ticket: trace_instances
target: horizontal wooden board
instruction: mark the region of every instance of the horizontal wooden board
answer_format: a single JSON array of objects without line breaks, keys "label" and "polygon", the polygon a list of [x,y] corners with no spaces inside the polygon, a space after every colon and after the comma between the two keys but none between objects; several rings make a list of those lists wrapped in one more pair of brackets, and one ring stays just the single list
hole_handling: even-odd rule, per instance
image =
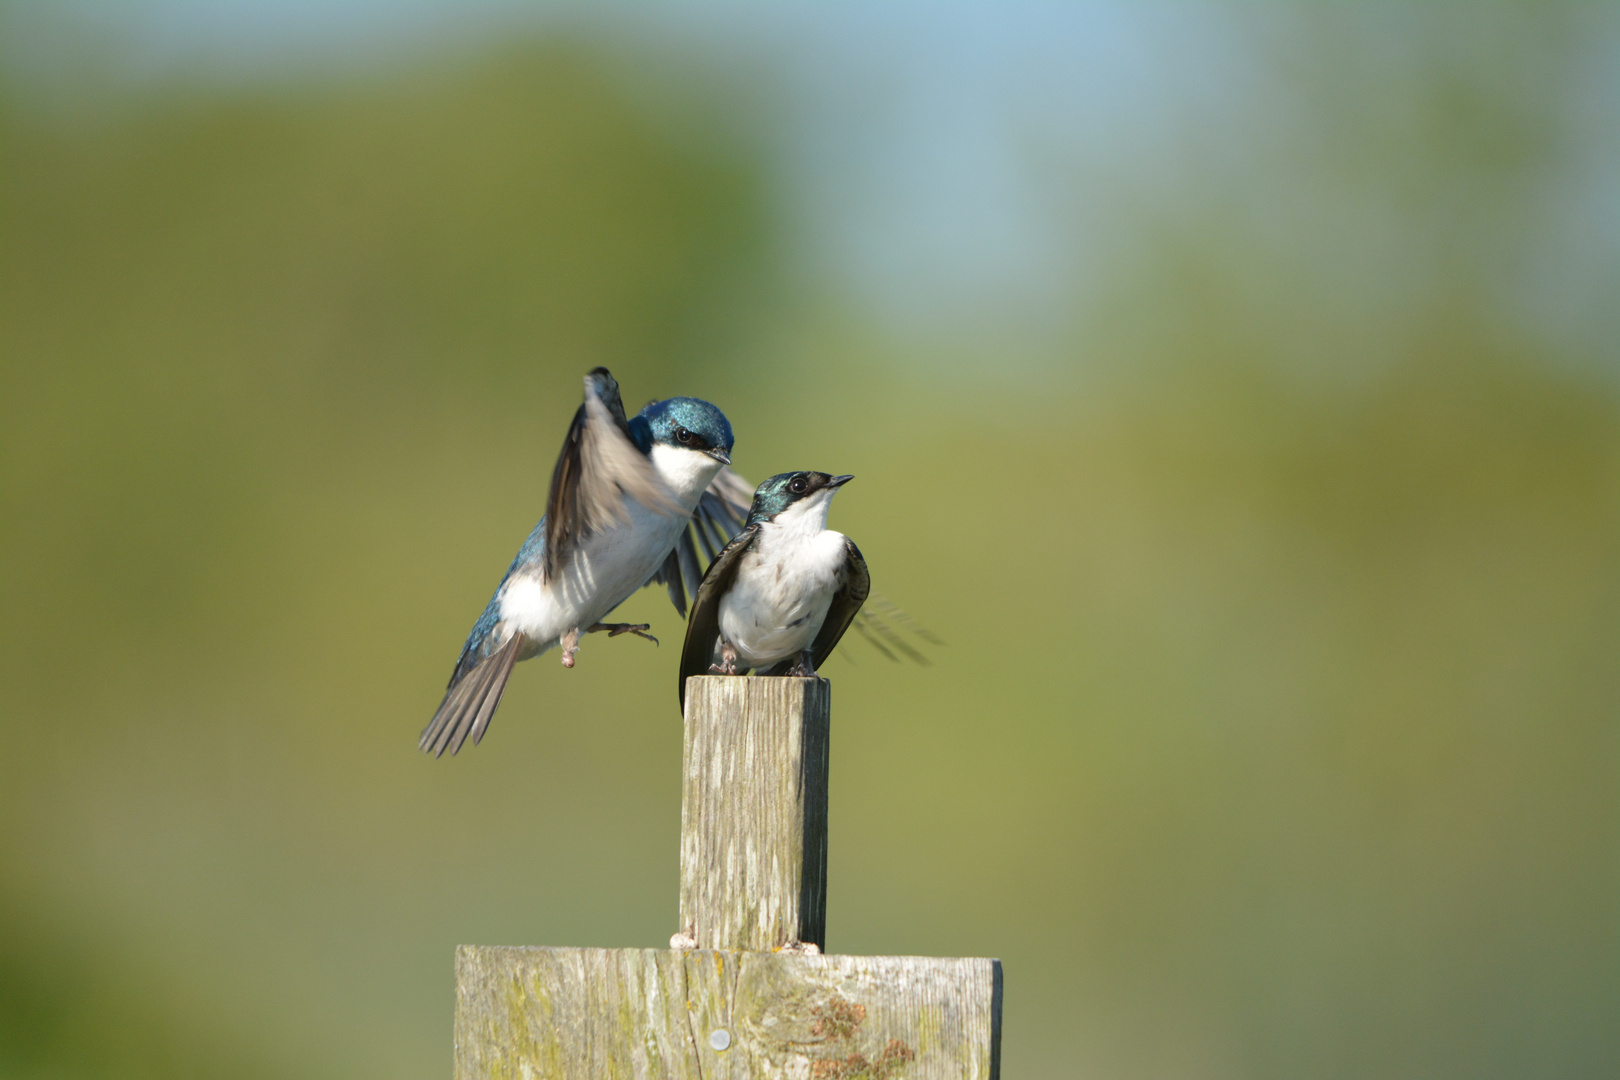
[{"label": "horizontal wooden board", "polygon": [[456,1080],[568,1078],[634,1078],[818,1080],[997,1080],[1002,972],[997,960],[681,950],[463,946],[457,951]]}]

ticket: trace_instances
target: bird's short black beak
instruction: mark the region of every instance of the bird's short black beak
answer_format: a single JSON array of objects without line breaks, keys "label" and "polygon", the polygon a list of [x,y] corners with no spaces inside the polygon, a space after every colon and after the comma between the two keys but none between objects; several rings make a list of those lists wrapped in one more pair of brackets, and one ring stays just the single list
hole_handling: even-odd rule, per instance
[{"label": "bird's short black beak", "polygon": [[718,461],[723,465],[729,466],[731,460],[728,454],[724,449],[717,447],[712,447],[704,451],[710,456]]},{"label": "bird's short black beak", "polygon": [[836,476],[830,479],[827,486],[834,489],[839,487],[854,479],[853,473],[844,475]]}]

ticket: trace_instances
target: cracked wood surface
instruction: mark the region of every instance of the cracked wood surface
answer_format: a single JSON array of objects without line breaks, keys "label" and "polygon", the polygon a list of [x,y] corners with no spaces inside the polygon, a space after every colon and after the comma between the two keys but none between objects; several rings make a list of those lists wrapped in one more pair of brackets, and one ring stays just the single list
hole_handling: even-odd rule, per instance
[{"label": "cracked wood surface", "polygon": [[825,679],[703,676],[687,680],[681,834],[680,929],[702,948],[769,950],[794,942],[814,943],[825,951],[830,685]]},{"label": "cracked wood surface", "polygon": [[999,1070],[1001,968],[998,960],[810,955],[735,951],[461,946],[457,953],[455,1080],[584,1078],[841,1080],[996,1080]]}]

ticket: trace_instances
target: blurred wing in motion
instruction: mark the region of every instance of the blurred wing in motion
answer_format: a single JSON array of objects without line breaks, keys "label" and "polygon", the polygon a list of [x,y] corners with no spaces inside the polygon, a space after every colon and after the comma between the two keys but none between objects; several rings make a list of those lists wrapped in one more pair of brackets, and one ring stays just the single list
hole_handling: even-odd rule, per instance
[{"label": "blurred wing in motion", "polygon": [[[880,594],[870,594],[867,605],[851,621],[852,626],[860,635],[889,660],[899,662],[902,657],[923,666],[931,666],[931,661],[907,640],[902,631],[909,633],[928,645],[943,646],[944,642],[917,623],[902,609]],[[822,658],[818,651],[817,658],[818,667]]]},{"label": "blurred wing in motion", "polygon": [[712,480],[693,513],[689,525],[660,569],[647,584],[665,584],[672,604],[683,617],[687,612],[686,596],[696,595],[703,578],[704,566],[711,564],[745,524],[752,503],[753,487],[726,466]]},{"label": "blurred wing in motion", "polygon": [[605,368],[597,367],[584,378],[585,397],[572,422],[553,473],[545,517],[545,545],[542,574],[547,581],[553,579],[575,546],[585,537],[626,521],[622,497],[627,495],[654,512],[672,515],[684,514],[648,457],[643,455],[628,435],[628,423],[616,381]]}]

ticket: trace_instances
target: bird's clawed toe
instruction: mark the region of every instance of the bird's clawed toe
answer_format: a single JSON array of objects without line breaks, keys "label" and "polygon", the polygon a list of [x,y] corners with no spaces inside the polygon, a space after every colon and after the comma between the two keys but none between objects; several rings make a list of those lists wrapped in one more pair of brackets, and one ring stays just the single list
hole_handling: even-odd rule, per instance
[{"label": "bird's clawed toe", "polygon": [[629,633],[653,642],[656,646],[659,642],[657,638],[646,632],[650,629],[650,624],[609,623],[597,623],[588,628],[587,632],[607,632],[610,638]]},{"label": "bird's clawed toe", "polygon": [[738,673],[738,655],[734,646],[722,639],[720,650],[720,659],[718,663],[710,664],[710,674],[733,676]]}]

